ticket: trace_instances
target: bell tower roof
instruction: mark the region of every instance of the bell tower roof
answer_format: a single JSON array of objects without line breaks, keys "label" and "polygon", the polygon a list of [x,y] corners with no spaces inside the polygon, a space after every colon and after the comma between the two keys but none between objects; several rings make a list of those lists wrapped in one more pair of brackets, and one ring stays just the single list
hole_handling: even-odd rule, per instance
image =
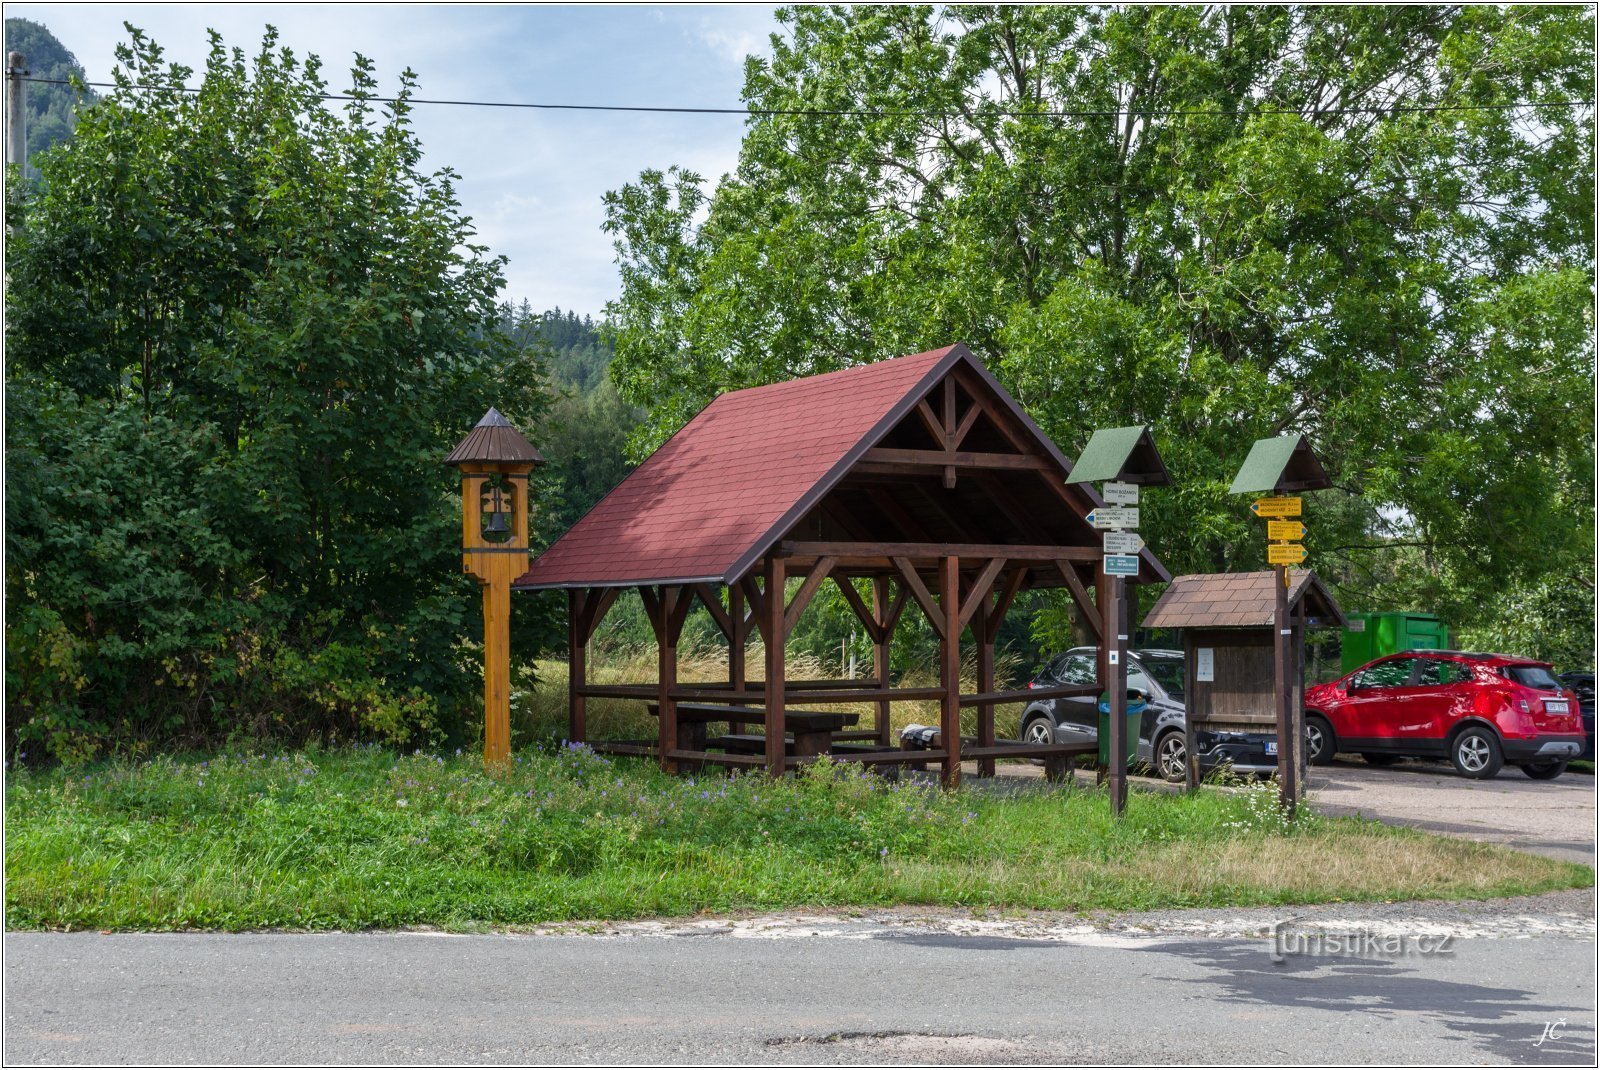
[{"label": "bell tower roof", "polygon": [[546,461],[535,447],[496,409],[491,407],[473,429],[448,455],[443,463],[457,466],[469,463],[515,463],[541,465]]}]

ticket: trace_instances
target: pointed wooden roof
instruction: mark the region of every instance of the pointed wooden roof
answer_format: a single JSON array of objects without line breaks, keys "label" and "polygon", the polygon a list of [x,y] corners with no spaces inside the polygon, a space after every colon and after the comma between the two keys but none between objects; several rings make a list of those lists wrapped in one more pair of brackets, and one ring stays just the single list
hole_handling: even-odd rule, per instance
[{"label": "pointed wooden roof", "polygon": [[[1082,516],[1100,502],[1091,489],[1063,486],[1071,464],[965,346],[956,346],[721,395],[658,449],[536,560],[516,585],[524,589],[736,581],[786,539],[969,544],[1025,543],[1072,546],[1086,562],[1085,548],[1101,541]],[[929,396],[942,388],[951,423],[961,424],[964,446],[937,440],[940,400]],[[1149,554],[1150,580],[1170,577]],[[949,476],[926,457],[954,459]]]},{"label": "pointed wooden roof", "polygon": [[542,465],[546,461],[534,446],[496,409],[491,407],[475,426],[445,459],[444,464],[457,466],[470,463],[508,463]]},{"label": "pointed wooden roof", "polygon": [[[1269,628],[1273,625],[1276,608],[1276,571],[1190,575],[1176,578],[1144,618],[1143,627],[1150,629],[1183,628]],[[1289,594],[1290,609],[1298,609],[1303,615],[1316,619],[1319,627],[1343,627],[1346,622],[1335,600],[1314,572],[1307,570],[1291,570]]]}]

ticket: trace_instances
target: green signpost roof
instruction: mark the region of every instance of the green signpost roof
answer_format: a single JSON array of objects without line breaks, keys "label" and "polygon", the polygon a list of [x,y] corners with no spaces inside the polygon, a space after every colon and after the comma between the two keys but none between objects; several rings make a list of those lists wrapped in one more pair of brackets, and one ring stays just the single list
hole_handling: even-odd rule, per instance
[{"label": "green signpost roof", "polygon": [[1291,491],[1323,489],[1332,485],[1315,453],[1301,434],[1296,433],[1256,441],[1234,480],[1229,493],[1282,493]]},{"label": "green signpost roof", "polygon": [[1160,486],[1166,485],[1171,481],[1146,425],[1096,430],[1070,473],[1067,483],[1113,481]]}]

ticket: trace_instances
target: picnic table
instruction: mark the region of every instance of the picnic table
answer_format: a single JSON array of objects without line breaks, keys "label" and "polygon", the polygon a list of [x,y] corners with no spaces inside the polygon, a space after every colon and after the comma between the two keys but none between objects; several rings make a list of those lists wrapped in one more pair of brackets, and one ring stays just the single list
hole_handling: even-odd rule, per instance
[{"label": "picnic table", "polygon": [[[762,707],[681,702],[676,705],[678,725],[677,750],[705,752],[710,743],[734,751],[759,752],[764,745],[764,736],[731,734],[709,739],[708,725],[715,723],[766,723],[766,710]],[[786,710],[784,721],[788,753],[799,758],[831,753],[835,731],[858,724],[860,715],[855,713]],[[660,716],[659,703],[651,703],[647,705],[651,716]]]}]

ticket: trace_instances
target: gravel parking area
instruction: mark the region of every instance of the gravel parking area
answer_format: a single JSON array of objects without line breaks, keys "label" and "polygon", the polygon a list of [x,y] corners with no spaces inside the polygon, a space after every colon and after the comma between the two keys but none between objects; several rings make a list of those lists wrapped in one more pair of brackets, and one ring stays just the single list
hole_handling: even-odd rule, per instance
[{"label": "gravel parking area", "polygon": [[1570,772],[1552,781],[1533,781],[1510,767],[1491,780],[1481,781],[1461,777],[1447,764],[1407,760],[1383,769],[1369,767],[1359,760],[1340,760],[1329,766],[1312,768],[1309,779],[1311,800],[1322,812],[1337,816],[1359,815],[1394,824],[1409,825],[1434,832],[1493,842],[1569,861],[1595,865],[1596,848],[1596,777]]},{"label": "gravel parking area", "polygon": [[[1375,768],[1353,758],[1310,769],[1309,802],[1330,816],[1361,816],[1396,825],[1407,825],[1433,832],[1481,840],[1592,866],[1596,864],[1596,777],[1570,771],[1553,781],[1533,781],[1510,766],[1490,781],[1477,781],[1460,776],[1448,764],[1405,760],[1387,768]],[[990,784],[995,791],[1042,776],[1041,767],[1007,763]],[[1134,776],[1129,779],[1135,790],[1178,790],[1154,778]],[[964,764],[964,784],[979,785],[974,764]],[[1093,774],[1081,769],[1076,774],[1084,783],[1093,783]]]}]

